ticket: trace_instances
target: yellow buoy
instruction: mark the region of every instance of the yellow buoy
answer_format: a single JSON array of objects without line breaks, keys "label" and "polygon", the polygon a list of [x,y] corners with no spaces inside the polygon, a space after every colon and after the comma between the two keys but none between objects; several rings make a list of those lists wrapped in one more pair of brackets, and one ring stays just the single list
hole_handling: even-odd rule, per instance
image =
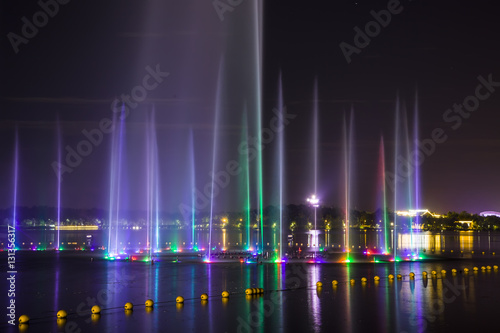
[{"label": "yellow buoy", "polygon": [[415,278],[415,273],[414,272],[410,272],[409,275],[410,278],[413,279]]},{"label": "yellow buoy", "polygon": [[247,295],[249,295],[253,294],[253,290],[251,288],[247,288],[245,291],[246,296]]},{"label": "yellow buoy", "polygon": [[353,286],[355,283],[355,279],[351,279],[350,282]]},{"label": "yellow buoy", "polygon": [[260,288],[260,293],[263,294],[264,292],[264,288]]},{"label": "yellow buoy", "polygon": [[486,268],[487,270],[491,270],[492,267],[488,265]]},{"label": "yellow buoy", "polygon": [[482,255],[485,255],[485,252],[483,250]]},{"label": "yellow buoy", "polygon": [[27,324],[29,322],[30,318],[26,315],[21,315],[19,318],[19,324]]},{"label": "yellow buoy", "polygon": [[487,269],[486,268],[485,266],[481,266],[481,270],[483,271]]},{"label": "yellow buoy", "polygon": [[101,309],[98,305],[94,305],[91,309],[92,314],[100,314],[101,310]]},{"label": "yellow buoy", "polygon": [[456,274],[457,272],[457,270],[455,269],[453,269],[451,270],[453,274]]},{"label": "yellow buoy", "polygon": [[336,286],[337,284],[338,286],[338,281],[337,280],[333,280],[332,283],[332,285]]},{"label": "yellow buoy", "polygon": [[133,308],[133,304],[129,302],[127,302],[126,304],[125,302],[124,309],[127,310],[132,310]]},{"label": "yellow buoy", "polygon": [[478,267],[474,267],[473,269],[474,271],[478,271],[479,270]]},{"label": "yellow buoy", "polygon": [[441,274],[444,275],[447,273],[446,270],[442,269],[444,270],[441,270]]},{"label": "yellow buoy", "polygon": [[434,275],[432,276],[437,275],[437,272],[433,270],[432,272],[431,270],[431,274]]},{"label": "yellow buoy", "polygon": [[388,279],[393,280],[394,279],[394,275],[390,274],[388,275]]},{"label": "yellow buoy", "polygon": [[464,273],[468,273],[469,271],[469,269],[468,268],[464,268]]},{"label": "yellow buoy", "polygon": [[402,279],[402,275],[401,274],[397,274],[397,279],[400,280]]},{"label": "yellow buoy", "polygon": [[208,300],[208,294],[204,293],[202,294],[201,295],[201,300]]},{"label": "yellow buoy", "polygon": [[59,310],[57,313],[57,318],[66,318],[67,316],[67,312],[64,310]]},{"label": "yellow buoy", "polygon": [[471,251],[471,254],[474,254],[475,252],[476,251]]},{"label": "yellow buoy", "polygon": [[152,299],[148,299],[147,301],[146,299],[145,306],[148,307],[153,307],[154,305],[154,301]]},{"label": "yellow buoy", "polygon": [[323,286],[322,282],[318,281],[316,284],[317,287],[322,287]]},{"label": "yellow buoy", "polygon": [[498,269],[498,265],[494,265],[493,267],[496,271]]},{"label": "yellow buoy", "polygon": [[374,280],[377,281],[381,280],[380,279],[380,277],[378,276],[374,276]]},{"label": "yellow buoy", "polygon": [[423,276],[427,276],[428,273],[425,271],[423,271],[422,274]]},{"label": "yellow buoy", "polygon": [[361,280],[363,282],[367,282],[367,278],[366,277],[362,277]]},{"label": "yellow buoy", "polygon": [[176,303],[184,303],[184,298],[182,296],[178,296],[176,299]]},{"label": "yellow buoy", "polygon": [[495,255],[495,252],[492,252],[492,255]]},{"label": "yellow buoy", "polygon": [[229,292],[225,291],[223,291],[222,294],[222,298],[228,298],[229,296]]}]

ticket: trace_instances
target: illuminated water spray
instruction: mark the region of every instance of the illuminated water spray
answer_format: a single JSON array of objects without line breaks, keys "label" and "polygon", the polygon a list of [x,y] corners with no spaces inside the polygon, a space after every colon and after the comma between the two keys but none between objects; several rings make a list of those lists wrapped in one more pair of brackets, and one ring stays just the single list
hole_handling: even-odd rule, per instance
[{"label": "illuminated water spray", "polygon": [[[257,108],[256,113],[257,141],[257,148],[262,146],[262,96],[262,80],[261,76],[262,72],[262,65],[261,61],[262,57],[262,28],[263,24],[262,5],[261,1],[255,1],[252,3],[254,12],[253,15],[254,20],[253,24],[254,34],[254,48],[255,52],[254,56],[255,62],[254,64],[255,68],[255,107]],[[258,205],[258,213],[260,224],[259,230],[260,230],[260,242],[259,252],[263,252],[264,243],[263,220],[263,172],[262,149],[258,149],[257,160],[257,183]]]},{"label": "illuminated water spray", "polygon": [[[240,152],[240,165],[242,169],[241,176],[239,178],[241,191],[240,196],[242,203],[242,207],[244,207],[245,221],[246,243],[246,250],[251,250],[252,246],[251,231],[251,212],[250,179],[249,150],[247,149]],[[245,104],[242,117],[242,123],[241,142],[248,142],[249,139],[248,134],[248,118],[247,105]]]},{"label": "illuminated water spray", "polygon": [[[413,187],[414,189],[414,201],[416,210],[421,209],[421,202],[420,173],[420,169],[419,146],[418,147],[419,139],[419,122],[418,117],[419,113],[418,98],[418,92],[415,96],[414,112],[413,147],[413,156],[412,157],[415,162],[414,181]],[[418,246],[414,246],[415,240],[412,233],[412,245],[414,249],[413,256],[418,256]],[[418,212],[415,217],[415,225],[418,229],[420,225],[420,217]]]},{"label": "illuminated water spray", "polygon": [[124,147],[125,121],[125,111],[123,108],[120,114],[115,113],[113,119],[113,125],[115,129],[112,134],[111,151],[110,171],[109,206],[108,226],[109,230],[108,237],[108,246],[107,251],[109,256],[111,257],[119,253],[118,241],[120,210],[120,201],[122,170],[122,155]]},{"label": "illuminated water spray", "polygon": [[398,257],[398,234],[397,230],[398,226],[398,219],[397,215],[398,205],[398,183],[397,179],[398,171],[398,164],[399,142],[399,107],[399,97],[396,101],[395,116],[395,126],[394,155],[394,175],[391,181],[392,186],[394,195],[393,199],[394,203],[394,210],[393,234],[392,238],[394,243],[392,244],[393,250],[393,255],[395,261]]},{"label": "illuminated water spray", "polygon": [[319,241],[318,237],[319,233],[317,226],[317,209],[319,206],[319,199],[317,196],[318,165],[318,144],[319,136],[318,123],[319,119],[318,114],[318,84],[316,78],[314,88],[314,96],[313,119],[313,170],[314,194],[309,198],[307,200],[311,205],[314,209],[314,229],[310,231],[311,237],[311,244],[313,248],[315,253],[319,245]]},{"label": "illuminated water spray", "polygon": [[[57,173],[58,171],[57,184],[57,234],[56,249],[59,250],[60,248],[60,232],[61,210],[61,185],[62,179],[61,168],[59,167]],[[58,121],[58,164],[62,166],[62,159],[61,161],[62,155],[61,148],[62,144],[61,140],[61,134],[60,125]]]},{"label": "illuminated water spray", "polygon": [[[282,128],[278,135],[279,161],[278,165],[279,171],[279,252],[278,261],[281,261],[283,258],[283,218],[284,202],[283,198],[284,194],[284,128]],[[278,98],[278,106],[280,115],[283,115],[284,104],[283,95],[282,78],[280,73],[279,81]]]},{"label": "illuminated water spray", "polygon": [[381,138],[379,148],[379,188],[381,192],[380,195],[381,198],[380,203],[380,219],[382,222],[382,227],[384,235],[383,243],[384,247],[384,253],[388,253],[390,246],[390,228],[387,207],[386,179],[385,166],[385,157],[384,140],[382,136]]},{"label": "illuminated water spray", "polygon": [[192,208],[191,217],[191,243],[194,250],[198,250],[196,246],[195,247],[196,241],[195,235],[196,223],[196,188],[195,165],[194,141],[192,128],[190,129],[189,138],[189,150],[190,176],[191,198],[191,210]]},{"label": "illuminated water spray", "polygon": [[159,174],[158,151],[155,115],[155,110],[153,109],[147,125],[146,131],[147,135],[146,142],[146,168],[147,180],[146,184],[147,214],[146,220],[147,226],[147,237],[146,242],[150,255],[159,251]]},{"label": "illuminated water spray", "polygon": [[350,218],[352,182],[353,164],[353,158],[352,154],[353,140],[354,113],[351,109],[351,114],[349,128],[348,128],[346,119],[344,116],[344,186],[344,199],[345,221],[345,227],[344,246],[346,253],[346,262],[350,262],[350,250],[351,252],[350,243]]},{"label": "illuminated water spray", "polygon": [[215,105],[214,130],[213,139],[212,162],[212,174],[213,174],[211,182],[210,210],[209,229],[208,256],[208,261],[210,261],[212,248],[212,231],[214,212],[214,190],[216,185],[215,182],[215,175],[217,164],[217,152],[218,142],[219,122],[221,107],[222,81],[222,77],[223,61],[222,58],[219,65],[219,69],[217,85]]},{"label": "illuminated water spray", "polygon": [[13,205],[12,220],[13,218],[12,224],[12,228],[16,229],[17,211],[17,207],[18,185],[18,168],[19,150],[18,133],[16,127],[15,136],[14,158],[14,166],[13,175],[14,173],[13,182]]}]

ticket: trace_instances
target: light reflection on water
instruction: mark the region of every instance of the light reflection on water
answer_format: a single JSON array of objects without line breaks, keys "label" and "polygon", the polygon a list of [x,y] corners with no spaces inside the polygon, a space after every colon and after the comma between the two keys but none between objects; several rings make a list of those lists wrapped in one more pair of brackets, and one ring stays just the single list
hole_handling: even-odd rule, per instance
[{"label": "light reflection on water", "polygon": [[[72,321],[84,332],[160,331],[167,329],[174,331],[233,332],[329,331],[344,332],[377,331],[390,332],[454,331],[489,329],[495,317],[494,310],[500,306],[500,273],[494,270],[474,273],[471,268],[499,264],[498,256],[482,256],[472,259],[376,264],[372,263],[348,264],[272,264],[216,263],[208,264],[159,261],[154,264],[139,262],[90,261],[88,254],[40,252],[18,252],[19,272],[15,285],[20,291],[16,298],[17,314],[26,313],[33,319],[29,329],[33,331],[58,331],[54,313],[63,308],[71,314],[67,324]],[[93,323],[88,314],[77,313],[77,309],[89,311],[88,297],[92,299],[104,309],[100,318]],[[267,292],[263,295],[247,297],[243,292],[250,287],[263,287]],[[143,303],[149,298],[155,299],[156,307],[147,313]],[[123,310],[124,302],[133,302],[135,306],[132,314],[126,315]],[[423,270],[438,272],[437,277],[422,278]],[[391,281],[386,278],[390,274],[402,274],[404,279]],[[175,306],[176,296],[184,296],[184,306]],[[220,296],[224,289],[232,295],[224,302]],[[205,292],[211,296],[206,303],[200,300],[200,295]],[[324,282],[320,292],[316,287],[316,281]],[[340,282],[334,289],[331,282],[334,278]],[[409,272],[416,272],[415,280],[409,279]],[[373,279],[376,274],[382,278],[377,284]],[[466,267],[472,270],[467,275],[462,271]],[[361,276],[369,279],[365,284],[361,283]],[[457,274],[451,274],[451,268],[457,268]],[[459,236],[455,243],[462,244]],[[7,288],[6,283],[2,281],[2,288]],[[448,272],[441,276],[442,268]],[[4,325],[2,331],[11,329]],[[356,279],[352,285],[349,279]]]}]

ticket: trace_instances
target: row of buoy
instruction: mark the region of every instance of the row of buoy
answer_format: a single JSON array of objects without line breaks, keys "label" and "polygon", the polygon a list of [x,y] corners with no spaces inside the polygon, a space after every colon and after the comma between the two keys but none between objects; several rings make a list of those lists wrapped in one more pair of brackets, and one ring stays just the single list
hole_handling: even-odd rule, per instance
[{"label": "row of buoy", "polygon": [[[494,270],[498,270],[498,264],[493,266],[481,266],[481,268],[475,267],[472,269],[477,272],[480,269],[482,271]],[[402,281],[403,277],[400,273],[395,276],[393,274],[389,274],[387,278],[391,280],[397,279]],[[413,272],[409,272],[409,279],[415,279],[416,274]],[[425,280],[428,276],[428,271],[422,271],[422,275]],[[316,288],[320,288],[324,285],[320,280],[316,284]],[[437,277],[437,271],[433,270],[430,274],[434,277]],[[339,284],[338,280],[333,280],[332,283],[333,286],[337,286]],[[362,283],[366,283],[368,280],[366,277],[362,277],[361,280]],[[442,276],[446,275],[447,271],[442,268],[441,273]],[[380,281],[380,276],[374,276],[374,281]],[[458,270],[454,268],[451,270],[452,274],[456,274]],[[356,279],[350,279],[350,284],[355,284]],[[469,269],[464,267],[464,273],[468,273]]]},{"label": "row of buoy", "polygon": [[[248,288],[245,292],[247,295],[256,294],[264,294],[264,288]],[[57,320],[66,319],[68,315],[67,311],[63,310],[59,310],[56,315]],[[30,320],[29,315],[21,315],[18,320],[20,324],[28,324]],[[94,305],[91,309],[92,315],[99,315],[102,310],[100,306]],[[127,302],[124,306],[124,311],[132,311],[134,306],[131,302]],[[146,308],[150,308],[154,307],[154,301],[151,299],[147,299],[145,303]],[[184,303],[184,297],[178,296],[176,299],[176,303],[180,304]],[[229,298],[229,291],[223,291],[221,295],[225,299]],[[208,294],[204,293],[200,296],[202,301],[208,300]],[[247,293],[250,289],[251,293]]]},{"label": "row of buoy", "polygon": [[245,290],[245,294],[248,295],[253,295],[262,294],[264,293],[264,289],[262,288],[248,288]]},{"label": "row of buoy", "polygon": [[[491,252],[491,253],[494,257],[496,254],[496,252]],[[484,255],[487,253],[484,251],[482,251],[481,254]],[[471,254],[475,254],[475,251],[473,250],[472,249]],[[463,254],[464,254],[464,250],[461,250],[460,253]],[[425,253],[427,250],[425,249],[421,250]],[[431,249],[431,252],[435,252],[435,249]],[[450,253],[454,253],[454,250],[450,250]],[[445,253],[445,251],[446,250],[442,249],[442,253]]]}]

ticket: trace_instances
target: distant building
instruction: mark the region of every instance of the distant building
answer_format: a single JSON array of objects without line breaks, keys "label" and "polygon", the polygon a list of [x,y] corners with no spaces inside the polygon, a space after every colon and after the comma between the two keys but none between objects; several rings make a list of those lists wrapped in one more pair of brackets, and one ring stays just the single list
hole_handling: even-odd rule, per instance
[{"label": "distant building", "polygon": [[483,211],[485,212],[481,212],[480,215],[481,216],[485,217],[492,216],[500,217],[500,212],[494,211]]}]

